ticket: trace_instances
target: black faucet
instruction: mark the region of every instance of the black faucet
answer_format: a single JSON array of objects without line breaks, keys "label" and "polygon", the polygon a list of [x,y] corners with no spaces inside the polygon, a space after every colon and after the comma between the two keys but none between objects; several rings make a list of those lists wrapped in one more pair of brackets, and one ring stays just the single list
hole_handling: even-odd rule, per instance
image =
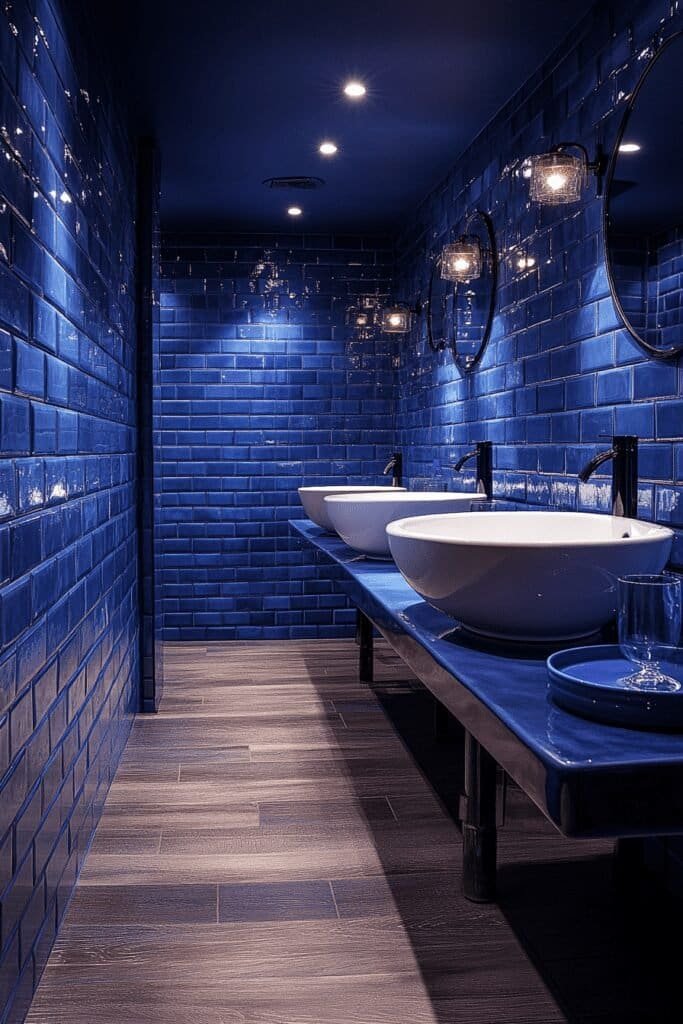
[{"label": "black faucet", "polygon": [[613,439],[611,449],[599,453],[587,463],[579,473],[579,481],[586,482],[597,468],[608,460],[613,460],[612,475],[612,514],[629,518],[637,518],[638,508],[638,437],[631,435],[615,435]]},{"label": "black faucet", "polygon": [[391,458],[383,470],[383,475],[387,475],[390,470],[392,471],[392,487],[398,487],[402,486],[403,463],[403,457],[401,452],[394,452]]},{"label": "black faucet", "polygon": [[475,449],[461,457],[455,464],[449,466],[456,472],[460,472],[463,466],[471,459],[476,457],[477,463],[476,471],[477,477],[477,484],[476,489],[477,493],[484,494],[490,501],[493,491],[493,446],[491,441],[477,442]]}]

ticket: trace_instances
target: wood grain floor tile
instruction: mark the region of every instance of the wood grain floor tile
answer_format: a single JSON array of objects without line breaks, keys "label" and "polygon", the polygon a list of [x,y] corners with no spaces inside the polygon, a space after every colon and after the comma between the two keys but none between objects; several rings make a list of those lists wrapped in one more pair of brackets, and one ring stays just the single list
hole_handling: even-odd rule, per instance
[{"label": "wood grain floor tile", "polygon": [[327,881],[308,881],[274,884],[220,885],[218,889],[218,918],[219,922],[248,921],[297,921],[335,919],[338,915],[331,887]]},{"label": "wood grain floor tile", "polygon": [[250,761],[250,749],[248,745],[236,747],[223,746],[209,747],[172,747],[165,750],[154,747],[152,752],[140,742],[127,747],[121,762],[121,770],[140,767],[146,773],[145,778],[150,779],[150,761],[152,757],[161,770],[165,769],[167,761],[174,765],[191,763],[197,761],[203,764],[215,764],[243,763]]},{"label": "wood grain floor tile", "polygon": [[108,803],[102,819],[107,828],[113,827],[121,829],[132,828],[162,828],[171,822],[180,828],[186,829],[207,827],[258,827],[259,821],[258,803],[231,802],[226,798],[225,804],[210,801],[197,803],[157,804],[151,801],[141,802],[131,800]]},{"label": "wood grain floor tile", "polygon": [[162,837],[161,829],[145,829],[135,830],[130,828],[124,829],[112,828],[108,830],[106,825],[98,830],[89,851],[94,854],[116,853],[130,855],[158,853]]},{"label": "wood grain floor tile", "polygon": [[182,923],[211,923],[217,920],[217,887],[213,885],[182,884],[176,885],[99,886],[95,885],[78,887],[69,909],[69,922],[74,925],[85,923],[107,925],[115,924]]},{"label": "wood grain floor tile", "polygon": [[[608,965],[603,986],[599,967],[633,945],[634,929],[625,928],[606,871],[606,844],[571,843],[558,836],[520,792],[511,788],[507,827],[500,833],[500,905],[479,906],[465,901],[461,891],[461,837],[453,816],[461,783],[462,737],[455,726],[450,744],[435,745],[432,733],[432,701],[389,648],[378,640],[374,687],[358,684],[356,646],[349,641],[171,644],[166,647],[166,696],[158,715],[137,718],[73,899],[26,1024],[559,1024],[646,1024],[647,985],[639,980],[632,948],[627,969]],[[669,1021],[668,992],[655,1001],[657,1024]]]},{"label": "wood grain floor tile", "polygon": [[394,821],[395,817],[389,801],[385,795],[375,797],[362,797],[346,800],[297,800],[263,801],[259,803],[261,825],[298,825],[314,823],[336,823],[341,826],[354,821],[367,822]]}]

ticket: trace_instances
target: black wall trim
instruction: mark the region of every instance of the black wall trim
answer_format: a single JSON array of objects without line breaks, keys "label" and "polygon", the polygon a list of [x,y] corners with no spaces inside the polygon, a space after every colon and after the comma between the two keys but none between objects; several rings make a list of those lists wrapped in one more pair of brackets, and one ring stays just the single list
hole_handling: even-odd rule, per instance
[{"label": "black wall trim", "polygon": [[141,711],[156,712],[163,688],[163,666],[157,622],[156,582],[154,560],[155,542],[153,396],[153,377],[155,342],[159,336],[159,271],[160,237],[159,208],[160,180],[159,155],[154,139],[142,138],[138,146],[137,191],[137,241],[136,286],[138,347],[137,352],[137,381],[138,443],[137,452],[139,569],[140,588],[140,617]]}]

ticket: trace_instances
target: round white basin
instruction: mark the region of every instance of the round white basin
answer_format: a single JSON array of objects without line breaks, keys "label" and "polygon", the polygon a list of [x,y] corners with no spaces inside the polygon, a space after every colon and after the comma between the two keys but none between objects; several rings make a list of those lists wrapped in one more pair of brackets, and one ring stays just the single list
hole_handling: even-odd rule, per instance
[{"label": "round white basin", "polygon": [[331,532],[335,532],[325,506],[325,497],[342,494],[399,491],[405,491],[405,488],[396,488],[386,485],[382,486],[362,485],[325,485],[323,486],[307,486],[298,488],[298,493],[302,504],[308,518],[323,529]]},{"label": "round white basin", "polygon": [[516,511],[512,512],[473,512],[396,520],[387,528],[390,550],[405,580],[427,601],[476,632],[498,638],[535,641],[551,641],[587,636],[608,622],[616,612],[616,578],[623,574],[661,572],[669,557],[674,533],[667,528],[631,519],[590,513]]},{"label": "round white basin", "polygon": [[335,495],[326,497],[324,502],[327,514],[335,530],[347,545],[371,557],[391,558],[386,528],[391,522],[409,516],[425,516],[431,513],[459,513],[469,510],[473,502],[485,499],[485,495],[468,492],[413,492],[390,489],[382,493]]}]

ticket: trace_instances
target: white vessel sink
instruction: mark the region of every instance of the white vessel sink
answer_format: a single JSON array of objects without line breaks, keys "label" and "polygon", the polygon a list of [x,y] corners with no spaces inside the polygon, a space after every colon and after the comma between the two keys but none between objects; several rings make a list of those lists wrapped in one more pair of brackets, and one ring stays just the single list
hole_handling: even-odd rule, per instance
[{"label": "white vessel sink", "polygon": [[498,638],[537,641],[551,641],[587,636],[612,619],[616,609],[616,578],[622,574],[659,572],[664,568],[670,553],[674,533],[665,527],[625,518],[587,513],[514,511],[510,512],[480,512],[401,519],[387,528],[391,552],[406,581],[426,600],[475,632]]},{"label": "white vessel sink", "polygon": [[326,497],[324,502],[327,514],[335,530],[347,545],[371,557],[387,558],[391,557],[386,529],[389,523],[407,516],[425,516],[431,513],[457,513],[469,510],[473,502],[485,499],[485,495],[468,492],[412,492],[389,489],[382,493],[335,495]]},{"label": "white vessel sink", "polygon": [[332,495],[359,493],[382,492],[403,492],[405,488],[391,487],[387,485],[381,486],[357,485],[327,485],[323,486],[311,486],[298,488],[298,493],[302,504],[308,518],[323,529],[331,532],[335,532],[325,506],[325,498]]}]

